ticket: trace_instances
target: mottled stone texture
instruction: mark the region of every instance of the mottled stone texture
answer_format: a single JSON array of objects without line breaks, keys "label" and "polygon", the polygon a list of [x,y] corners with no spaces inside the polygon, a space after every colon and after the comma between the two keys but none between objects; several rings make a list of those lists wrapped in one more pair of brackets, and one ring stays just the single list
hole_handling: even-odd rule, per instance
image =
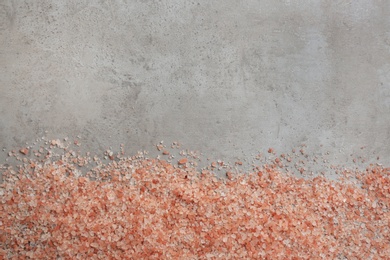
[{"label": "mottled stone texture", "polygon": [[166,142],[178,141],[213,158],[230,159],[247,156],[272,147],[279,152],[289,151],[293,147],[305,142],[314,152],[319,145],[333,154],[335,159],[349,163],[348,156],[366,146],[364,153],[370,160],[379,156],[390,165],[390,4],[386,1],[362,0],[334,1],[259,1],[255,0],[193,1],[170,0],[164,1],[126,1],[52,0],[21,1],[1,0],[0,6],[0,146],[6,150],[23,146],[45,135],[49,138],[73,137],[80,135],[83,149],[99,152],[111,146],[117,149],[122,142],[130,154],[142,149],[151,150],[154,144],[162,140]]}]

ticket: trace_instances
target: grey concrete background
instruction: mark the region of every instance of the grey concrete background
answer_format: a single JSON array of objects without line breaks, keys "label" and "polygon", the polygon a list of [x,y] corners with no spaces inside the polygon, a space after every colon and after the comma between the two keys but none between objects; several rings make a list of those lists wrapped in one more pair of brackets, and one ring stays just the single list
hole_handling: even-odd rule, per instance
[{"label": "grey concrete background", "polygon": [[[308,145],[308,151],[317,153],[319,148],[330,152],[334,161],[351,163],[350,154],[360,151],[370,161],[380,155],[381,162],[390,165],[390,2],[377,0],[317,1],[234,0],[214,1],[185,1],[177,0],[155,1],[92,1],[86,0],[52,1],[0,0],[0,145],[5,151],[24,146],[43,136],[50,138],[74,138],[79,134],[83,150],[99,153],[111,146],[115,151],[122,142],[129,154],[142,150],[155,150],[154,145],[163,139],[167,143],[178,141],[191,150],[200,150],[206,156],[216,159],[233,160],[266,151],[270,147],[281,153],[304,143]],[[3,162],[7,154],[2,153],[0,158]]]}]

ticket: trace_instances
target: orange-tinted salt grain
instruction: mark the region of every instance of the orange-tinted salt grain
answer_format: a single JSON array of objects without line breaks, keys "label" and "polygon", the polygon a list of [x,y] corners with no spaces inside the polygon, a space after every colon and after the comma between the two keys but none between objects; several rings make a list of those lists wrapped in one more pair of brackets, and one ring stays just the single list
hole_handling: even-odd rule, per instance
[{"label": "orange-tinted salt grain", "polygon": [[178,163],[180,165],[186,164],[188,160],[187,158],[183,158],[179,160]]},{"label": "orange-tinted salt grain", "polygon": [[19,150],[20,153],[24,155],[27,155],[29,151],[29,149],[27,148],[23,148]]}]

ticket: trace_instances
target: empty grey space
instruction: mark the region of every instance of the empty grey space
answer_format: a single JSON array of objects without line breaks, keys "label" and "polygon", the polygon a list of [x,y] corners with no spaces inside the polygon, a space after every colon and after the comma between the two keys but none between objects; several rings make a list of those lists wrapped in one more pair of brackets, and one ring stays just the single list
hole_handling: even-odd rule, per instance
[{"label": "empty grey space", "polygon": [[272,147],[279,153],[287,152],[303,143],[307,145],[307,153],[318,154],[329,152],[330,163],[353,165],[351,154],[358,153],[367,159],[367,163],[379,161],[390,166],[390,5],[388,1],[361,0],[337,1],[285,1],[263,0],[185,1],[177,0],[155,1],[92,1],[86,0],[50,1],[0,0],[0,145],[4,152],[0,153],[0,164],[6,160],[8,150],[17,149],[33,143],[41,137],[79,139],[81,151],[101,154],[110,147],[117,151],[122,143],[130,156],[140,150],[156,151],[155,144],[163,140],[165,145],[177,141],[190,150],[198,150],[213,160],[232,161],[249,157]]}]

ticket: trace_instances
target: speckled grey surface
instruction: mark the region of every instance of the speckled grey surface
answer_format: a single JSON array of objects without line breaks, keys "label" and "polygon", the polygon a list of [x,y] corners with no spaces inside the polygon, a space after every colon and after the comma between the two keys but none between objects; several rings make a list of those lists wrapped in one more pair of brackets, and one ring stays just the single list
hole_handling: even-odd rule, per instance
[{"label": "speckled grey surface", "polygon": [[[334,161],[351,164],[350,154],[359,152],[370,161],[380,156],[382,163],[390,165],[390,6],[387,1],[360,0],[356,1],[238,1],[234,0],[214,1],[181,1],[177,0],[157,1],[51,1],[1,0],[0,6],[0,145],[5,151],[24,146],[43,136],[48,138],[81,137],[82,149],[99,153],[111,146],[115,151],[122,142],[130,154],[140,150],[153,150],[156,143],[163,140],[167,143],[178,141],[190,149],[197,150],[214,159],[233,160],[266,151],[270,147],[281,153],[304,143],[308,145],[308,152],[314,152],[322,144],[322,151],[329,151]],[[4,161],[7,153],[1,153],[0,161]]]}]

